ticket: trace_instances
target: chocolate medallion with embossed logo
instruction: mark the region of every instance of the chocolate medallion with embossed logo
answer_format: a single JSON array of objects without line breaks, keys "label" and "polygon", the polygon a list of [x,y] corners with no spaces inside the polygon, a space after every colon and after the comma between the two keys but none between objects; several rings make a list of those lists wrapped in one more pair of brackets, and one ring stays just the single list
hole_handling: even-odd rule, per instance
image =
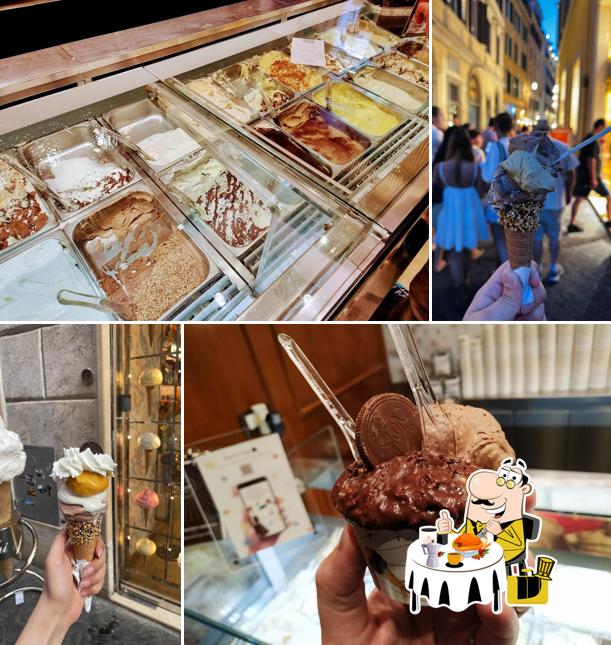
[{"label": "chocolate medallion with embossed logo", "polygon": [[397,456],[405,455],[412,451],[421,450],[422,446],[422,430],[418,411],[416,405],[409,399],[399,394],[391,393],[384,393],[375,396],[368,400],[362,407],[356,419],[356,441],[358,452],[365,463],[372,468]]}]

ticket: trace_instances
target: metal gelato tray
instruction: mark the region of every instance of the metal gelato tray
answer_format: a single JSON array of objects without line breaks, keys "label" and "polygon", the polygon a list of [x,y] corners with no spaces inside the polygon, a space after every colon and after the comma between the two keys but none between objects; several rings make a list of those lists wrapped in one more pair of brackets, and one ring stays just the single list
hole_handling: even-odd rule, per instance
[{"label": "metal gelato tray", "polygon": [[[355,34],[363,38],[380,47],[384,50],[388,50],[396,45],[401,41],[400,37],[381,27],[373,21],[367,18],[360,16],[354,27]],[[381,39],[388,41],[384,43],[380,42]]]},{"label": "metal gelato tray", "polygon": [[[141,181],[100,204],[89,208],[77,219],[70,220],[65,227],[65,231],[78,253],[79,257],[90,269],[108,299],[113,300],[119,316],[126,320],[132,319],[131,312],[135,313],[138,320],[170,320],[191,297],[220,274],[219,268],[202,242],[199,233],[163,193],[145,181]],[[193,260],[192,264],[200,263],[201,279],[187,292],[180,292],[182,283],[178,269],[188,254]],[[170,238],[179,246],[177,250],[165,248],[164,252],[177,254],[175,258],[157,258],[157,262],[164,262],[168,266],[167,279],[155,273],[150,258]],[[156,315],[138,315],[145,312],[132,310],[139,305],[133,299],[145,292],[158,302]],[[131,213],[135,214],[133,219],[134,225],[127,227],[124,237],[111,236],[113,216],[122,222]],[[152,203],[153,213],[149,221],[145,221],[146,212],[138,213],[138,203],[147,202]],[[132,284],[131,280],[138,271],[133,268],[137,262],[140,270],[151,272],[140,282]],[[173,287],[177,293],[174,298],[169,290]],[[104,282],[115,289],[110,291],[105,288]],[[161,288],[165,286],[169,289],[164,294]],[[157,230],[153,225],[155,219],[158,225]],[[152,301],[150,309],[156,305]]]},{"label": "metal gelato tray", "polygon": [[[105,295],[71,243],[61,230],[56,229],[20,248],[0,260],[0,319],[5,320],[22,320],[106,321],[120,319],[114,312],[97,310],[90,307],[61,304],[57,297],[60,291],[67,289],[89,296],[90,300],[101,300]],[[20,306],[21,301],[27,303]]]},{"label": "metal gelato tray", "polygon": [[[358,130],[340,118],[321,107],[317,104],[307,99],[299,99],[286,106],[278,113],[274,119],[274,123],[284,132],[306,149],[317,159],[322,163],[331,168],[333,177],[335,177],[356,163],[369,152],[373,141]],[[349,138],[361,144],[364,148],[362,152],[343,164],[339,164],[331,161],[308,144],[292,133],[291,129],[283,126],[281,122],[282,115],[289,110],[303,103],[312,106],[320,117],[323,119],[327,126],[337,129],[349,136]]]},{"label": "metal gelato tray", "polygon": [[[382,54],[373,58],[371,62],[377,66],[400,78],[411,81],[424,88],[428,91],[429,87],[429,67],[421,62],[412,59],[397,51],[393,50]],[[401,74],[397,74],[392,68],[388,67],[386,61],[390,58],[398,58],[401,63],[412,66],[414,69],[427,79],[426,82],[418,82],[415,78]]]},{"label": "metal gelato tray", "polygon": [[[0,249],[0,257],[7,254],[17,248],[22,247],[25,243],[38,238],[45,233],[57,227],[58,221],[58,217],[53,203],[34,187],[32,186],[35,193],[35,198],[40,207],[41,212],[45,215],[47,219],[44,225],[38,230],[33,232],[25,237],[18,239],[14,239],[5,247]],[[18,155],[16,150],[12,149],[1,152],[5,155],[9,157],[19,164],[23,165],[23,161]],[[8,189],[4,185],[0,177],[0,195]],[[1,231],[6,225],[0,217],[0,229]],[[15,169],[13,172],[18,173]]]},{"label": "metal gelato tray", "polygon": [[[321,82],[303,89],[290,88],[285,82],[281,81],[267,72],[263,72],[273,78],[292,91],[295,98],[299,98],[308,92],[322,84],[326,76],[330,72],[327,68],[301,64],[297,64],[297,66],[312,70],[322,78]],[[261,57],[269,53],[278,52],[286,56],[290,59],[290,43],[284,46],[269,46],[244,60],[240,63],[252,65],[259,67]]]},{"label": "metal gelato tray", "polygon": [[[97,147],[92,138],[87,121],[55,132],[22,145],[18,147],[19,154],[31,170],[44,181],[48,182],[54,178],[56,170],[77,159],[82,160],[79,164],[80,169],[84,164],[91,163],[91,169],[107,164],[111,164],[118,168],[121,174],[114,179],[109,176],[101,178],[81,177],[82,182],[93,185],[87,187],[93,191],[89,196],[83,195],[85,201],[91,199],[90,203],[82,203],[73,211],[66,210],[58,203],[57,208],[62,220],[71,218],[91,205],[99,202],[139,180],[140,176],[135,166],[121,153],[116,145],[104,151]],[[63,197],[76,205],[77,199],[68,197],[68,189],[63,191],[50,186]],[[94,190],[100,188],[100,182],[108,182],[108,185],[104,184],[97,196]]]},{"label": "metal gelato tray", "polygon": [[[377,135],[370,132],[366,132],[364,128],[350,121],[348,116],[339,114],[333,110],[333,103],[330,112],[336,117],[340,119],[352,127],[375,143],[384,140],[410,118],[410,113],[393,103],[374,94],[359,86],[340,78],[332,80],[330,84],[332,89],[334,87],[345,87],[347,92],[353,92],[363,98],[366,102],[370,102],[373,108],[377,108],[397,119],[397,123],[382,133]],[[322,107],[321,102],[315,100],[316,96],[324,102],[327,90],[323,87],[309,93],[306,97],[311,101]],[[371,119],[372,124],[379,121],[376,119]]]},{"label": "metal gelato tray", "polygon": [[[236,63],[213,72],[211,76],[216,82],[237,96],[251,107],[251,109],[261,115],[279,107],[293,99],[295,95],[294,91],[273,77],[268,75],[252,62],[247,61],[242,63]],[[278,92],[286,96],[286,100],[275,106],[270,102],[269,109],[260,97],[262,82],[269,85],[265,94],[268,99],[270,93]],[[256,96],[261,105],[260,109],[256,109],[246,98],[250,95]]]},{"label": "metal gelato tray", "polygon": [[[170,78],[170,84],[181,90],[181,92],[206,109],[219,116],[224,120],[228,119],[232,122],[241,125],[248,123],[259,117],[259,113],[255,111],[240,97],[231,94],[220,84],[213,77],[213,72],[200,74],[200,70],[194,70],[177,77]],[[232,104],[249,115],[244,120],[236,118],[226,109],[210,100],[205,94],[193,88],[190,83],[204,80],[208,80],[216,92],[227,100],[228,104]]]},{"label": "metal gelato tray", "polygon": [[[203,152],[191,156],[168,169],[160,175],[160,179],[165,189],[178,203],[196,227],[222,253],[228,250],[235,258],[241,258],[255,245],[264,238],[270,225],[273,212],[273,206],[277,203],[279,215],[285,215],[296,209],[302,200],[294,204],[285,204],[276,197],[268,198],[265,193],[273,194],[273,188],[267,188],[260,185],[245,173],[238,171],[233,164],[227,164],[208,153]],[[227,171],[270,210],[270,220],[264,228],[259,229],[258,233],[244,244],[232,243],[203,218],[199,204],[202,198],[206,198],[209,192],[211,199],[215,199],[222,204],[225,196],[212,186],[207,189],[206,193],[198,196],[186,194],[185,189],[176,185],[177,180],[182,176],[186,176],[185,181],[189,181],[188,173],[197,174],[197,170],[209,163],[220,173]],[[198,183],[193,183],[193,192],[198,194]],[[240,192],[236,183],[234,194]],[[259,228],[253,221],[253,228]],[[228,183],[227,190],[232,190]],[[214,183],[214,176],[210,181]]]},{"label": "metal gelato tray", "polygon": [[[418,114],[428,110],[429,98],[428,92],[421,86],[413,82],[391,73],[384,69],[368,64],[366,64],[354,72],[347,74],[345,78],[369,92],[399,106],[405,111]],[[378,92],[361,84],[361,79],[366,74],[370,75],[372,79],[385,85],[389,85],[407,94],[414,100],[415,104],[413,107],[407,106],[395,101],[387,96],[383,96],[382,91]]]},{"label": "metal gelato tray", "polygon": [[[102,119],[113,129],[124,136],[132,143],[138,145],[150,137],[171,132],[178,129],[187,134],[183,129],[176,125],[148,98],[143,100],[120,107],[102,115]],[[140,154],[139,156],[142,161],[155,171],[160,171],[188,155],[201,148],[197,142],[189,137],[194,145],[182,153],[179,149],[173,157],[164,161],[145,160]]]},{"label": "metal gelato tray", "polygon": [[[311,172],[315,172],[317,176],[324,180],[331,179],[333,175],[333,171],[328,161],[321,161],[321,157],[316,155],[305,146],[287,132],[278,127],[272,120],[266,119],[261,120],[251,124],[249,128],[256,136],[261,138],[278,153],[287,159],[298,164]],[[273,131],[272,137],[262,131]]]},{"label": "metal gelato tray", "polygon": [[[422,64],[429,65],[430,57],[430,50],[426,40],[418,37],[405,38],[393,48],[396,50],[412,59],[422,63]],[[425,61],[421,60],[410,53],[413,48],[417,54],[419,51],[426,52],[427,60]],[[416,49],[417,45],[421,46]]]}]

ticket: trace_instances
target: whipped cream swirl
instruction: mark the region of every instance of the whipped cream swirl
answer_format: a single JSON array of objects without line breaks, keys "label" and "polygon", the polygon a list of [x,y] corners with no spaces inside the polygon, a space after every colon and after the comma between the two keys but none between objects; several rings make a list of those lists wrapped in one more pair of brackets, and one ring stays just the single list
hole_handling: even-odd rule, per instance
[{"label": "whipped cream swirl", "polygon": [[26,463],[26,455],[23,449],[23,446],[17,434],[7,429],[2,418],[0,416],[0,482],[10,481],[16,477],[22,474]]},{"label": "whipped cream swirl", "polygon": [[79,448],[65,448],[63,457],[53,463],[52,477],[55,481],[75,477],[86,471],[92,472],[106,476],[114,473],[116,465],[111,456],[106,454],[94,454],[88,447],[85,451],[80,452]]}]

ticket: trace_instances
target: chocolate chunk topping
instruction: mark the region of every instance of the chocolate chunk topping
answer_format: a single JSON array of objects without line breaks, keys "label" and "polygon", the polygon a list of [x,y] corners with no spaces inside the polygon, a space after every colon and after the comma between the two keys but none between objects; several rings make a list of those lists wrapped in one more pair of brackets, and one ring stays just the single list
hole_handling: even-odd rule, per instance
[{"label": "chocolate chunk topping", "polygon": [[104,452],[102,448],[98,443],[94,442],[86,442],[79,448],[80,452],[83,452],[89,448],[93,454],[103,454],[103,451]]},{"label": "chocolate chunk topping", "polygon": [[404,455],[412,451],[422,449],[422,430],[418,410],[414,403],[402,395],[391,393],[384,393],[373,397],[364,404],[357,417],[356,424],[356,439],[358,451],[364,462],[372,468],[394,457]]}]

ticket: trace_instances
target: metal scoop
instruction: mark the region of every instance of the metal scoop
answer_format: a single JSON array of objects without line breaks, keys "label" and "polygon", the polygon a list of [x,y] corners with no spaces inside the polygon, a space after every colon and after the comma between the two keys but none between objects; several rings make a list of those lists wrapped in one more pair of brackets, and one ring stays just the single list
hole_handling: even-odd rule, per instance
[{"label": "metal scoop", "polygon": [[103,151],[107,151],[116,149],[117,142],[141,156],[147,161],[155,161],[155,157],[146,152],[136,144],[133,143],[124,136],[110,129],[103,126],[92,120],[88,121],[88,129],[92,140],[95,145]]}]

